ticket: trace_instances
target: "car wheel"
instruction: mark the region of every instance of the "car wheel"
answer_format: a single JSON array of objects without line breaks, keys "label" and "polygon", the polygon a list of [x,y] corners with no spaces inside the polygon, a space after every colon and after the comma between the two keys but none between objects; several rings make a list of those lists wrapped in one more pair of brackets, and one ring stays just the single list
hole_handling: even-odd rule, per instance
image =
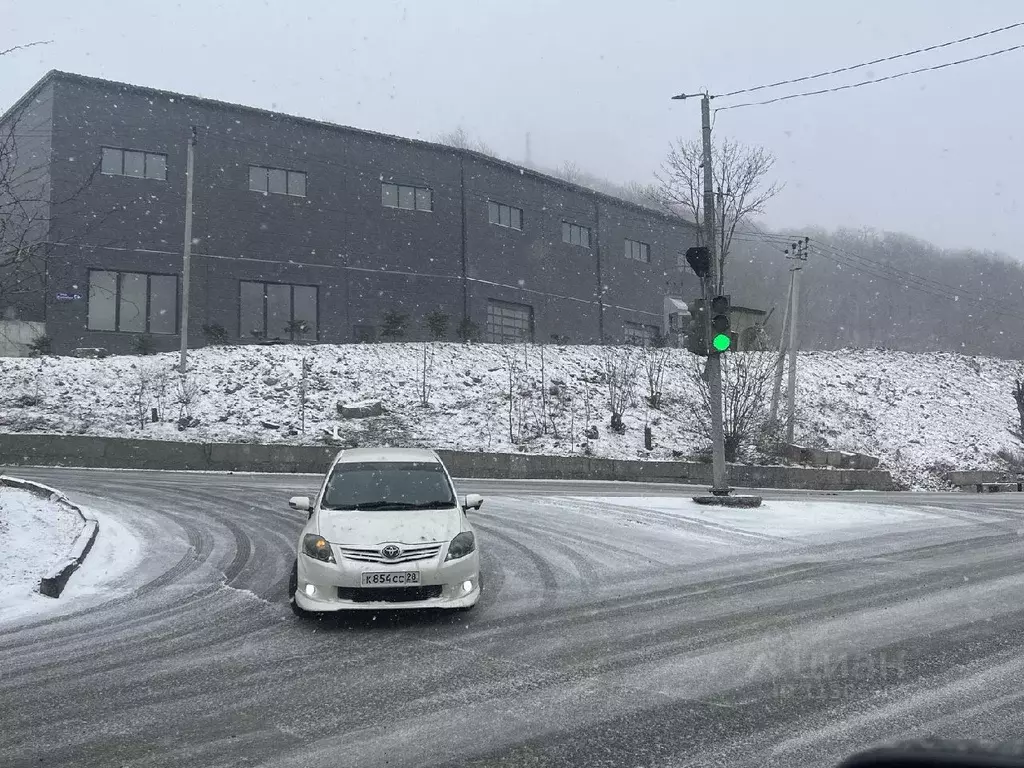
[{"label": "car wheel", "polygon": [[295,595],[298,588],[297,571],[297,559],[289,579],[288,594],[289,605],[292,611],[299,618],[308,620],[316,617],[318,615],[313,612],[308,611],[299,606],[295,598]]}]

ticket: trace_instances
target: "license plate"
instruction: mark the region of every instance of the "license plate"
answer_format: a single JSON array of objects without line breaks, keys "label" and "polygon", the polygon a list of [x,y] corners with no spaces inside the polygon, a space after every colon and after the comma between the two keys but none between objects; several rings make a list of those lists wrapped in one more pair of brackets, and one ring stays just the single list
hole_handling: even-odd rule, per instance
[{"label": "license plate", "polygon": [[412,571],[414,572],[374,572],[362,573],[362,586],[367,587],[384,587],[416,585],[420,584],[420,572]]}]

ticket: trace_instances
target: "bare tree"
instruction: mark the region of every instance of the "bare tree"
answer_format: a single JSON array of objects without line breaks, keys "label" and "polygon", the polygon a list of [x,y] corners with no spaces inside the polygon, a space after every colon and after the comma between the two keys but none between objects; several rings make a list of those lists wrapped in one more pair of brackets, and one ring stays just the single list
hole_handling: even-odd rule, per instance
[{"label": "bare tree", "polygon": [[[766,422],[768,414],[768,403],[774,364],[773,356],[769,353],[734,353],[722,358],[723,390],[723,420],[726,461],[735,461],[740,451],[760,430]],[[690,372],[693,388],[696,392],[696,398],[689,401],[689,408],[693,418],[691,430],[700,437],[711,441],[710,420],[710,393],[703,366],[704,358],[693,355]]]},{"label": "bare tree", "polygon": [[556,177],[573,184],[583,184],[585,177],[584,173],[577,164],[571,161],[565,161],[561,166],[552,172]]},{"label": "bare tree", "polygon": [[454,130],[447,131],[439,134],[435,137],[435,142],[457,148],[470,150],[495,157],[496,153],[485,142],[472,136],[461,126],[457,126]]},{"label": "bare tree", "polygon": [[647,390],[646,400],[649,407],[655,409],[659,409],[662,402],[664,373],[670,350],[666,347],[648,346],[641,349],[642,364],[646,374]]},{"label": "bare tree", "polygon": [[[89,223],[75,232],[54,232],[55,212],[70,204],[92,181],[99,168],[99,159],[86,178],[65,197],[55,200],[50,181],[46,118],[30,100],[13,110],[0,125],[0,319],[43,318],[49,252],[55,242],[70,241],[89,233],[103,224],[112,212],[98,212]],[[47,42],[39,41],[0,50],[0,57]]]},{"label": "bare tree", "polygon": [[636,347],[626,347],[607,347],[602,352],[604,366],[605,382],[608,392],[608,401],[611,412],[610,429],[622,433],[625,429],[623,417],[635,403],[635,391],[637,376],[641,363]]},{"label": "bare tree", "polygon": [[433,345],[428,342],[422,342],[422,351],[421,362],[419,366],[420,380],[420,404],[423,408],[430,406],[430,397],[432,389],[433,375],[435,356],[435,350]]},{"label": "bare tree", "polygon": [[1015,379],[1013,383],[1012,393],[1018,414],[1017,424],[1011,424],[1010,431],[1017,440],[1024,442],[1024,370]]},{"label": "bare tree", "polygon": [[[715,292],[721,292],[724,285],[725,266],[730,252],[733,236],[739,224],[749,217],[762,213],[766,203],[782,190],[782,186],[776,182],[769,183],[768,178],[775,164],[775,157],[764,148],[743,145],[733,140],[726,139],[712,149],[712,173],[715,190],[722,192],[720,208],[716,215],[719,284]],[[657,177],[658,192],[664,204],[682,212],[699,224],[703,219],[703,149],[700,141],[679,139],[673,143]],[[704,232],[698,233],[698,241],[702,243]]]}]

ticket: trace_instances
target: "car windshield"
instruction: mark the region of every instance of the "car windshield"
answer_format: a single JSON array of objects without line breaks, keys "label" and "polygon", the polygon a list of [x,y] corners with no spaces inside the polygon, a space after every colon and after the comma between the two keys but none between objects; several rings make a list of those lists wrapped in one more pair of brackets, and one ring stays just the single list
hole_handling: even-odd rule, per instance
[{"label": "car windshield", "polygon": [[435,509],[451,508],[457,503],[450,483],[441,465],[435,462],[361,462],[337,464],[329,479],[322,503],[322,508],[340,510]]}]

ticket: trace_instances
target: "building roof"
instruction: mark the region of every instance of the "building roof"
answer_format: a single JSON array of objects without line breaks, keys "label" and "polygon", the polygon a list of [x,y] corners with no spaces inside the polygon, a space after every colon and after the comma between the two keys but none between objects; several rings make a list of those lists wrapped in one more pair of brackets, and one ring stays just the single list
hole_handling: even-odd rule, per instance
[{"label": "building roof", "polygon": [[680,216],[641,205],[522,166],[472,150],[379,132],[223,101],[56,70],[50,70],[0,117],[0,124],[31,100],[45,87],[55,81],[64,81],[83,85],[117,89],[150,97],[162,97],[203,106],[241,112],[341,132],[371,137],[471,158],[521,173],[606,202],[622,206],[671,223],[696,228],[695,224]]}]

